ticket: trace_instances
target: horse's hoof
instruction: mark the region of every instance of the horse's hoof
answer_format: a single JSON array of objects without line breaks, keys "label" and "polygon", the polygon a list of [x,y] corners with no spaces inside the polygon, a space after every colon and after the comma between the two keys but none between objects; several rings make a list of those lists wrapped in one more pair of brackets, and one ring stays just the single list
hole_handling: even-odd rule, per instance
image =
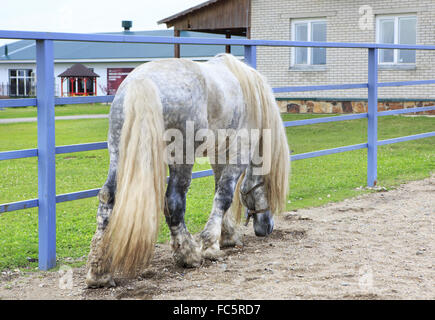
[{"label": "horse's hoof", "polygon": [[199,248],[190,248],[193,250],[178,250],[173,252],[173,257],[176,265],[180,267],[187,268],[196,268],[200,266],[201,266],[202,260],[202,256],[200,251]]},{"label": "horse's hoof", "polygon": [[211,261],[222,260],[222,259],[225,254],[220,248],[218,243],[216,243],[206,248],[204,247],[202,251],[202,256],[204,259],[211,260]]},{"label": "horse's hoof", "polygon": [[220,241],[220,248],[237,247],[243,246],[242,238],[240,234],[239,233],[235,233],[231,235],[222,233]]},{"label": "horse's hoof", "polygon": [[173,241],[172,245],[173,253],[173,257],[175,264],[181,267],[186,268],[194,268],[199,267],[202,263],[202,257],[200,248],[197,243],[189,233],[181,242],[181,244],[177,241],[178,242]]},{"label": "horse's hoof", "polygon": [[87,288],[99,288],[103,287],[108,288],[117,286],[111,274],[96,275],[91,272],[91,270],[89,270],[85,280]]}]

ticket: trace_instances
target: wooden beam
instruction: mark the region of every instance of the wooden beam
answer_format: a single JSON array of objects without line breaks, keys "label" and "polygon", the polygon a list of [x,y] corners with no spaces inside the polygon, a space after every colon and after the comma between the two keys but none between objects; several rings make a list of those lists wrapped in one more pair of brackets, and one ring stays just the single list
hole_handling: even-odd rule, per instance
[{"label": "wooden beam", "polygon": [[251,20],[252,4],[252,0],[248,0],[247,11],[247,24],[246,37],[247,39],[251,39]]},{"label": "wooden beam", "polygon": [[[180,58],[180,44],[174,44],[174,57],[176,58]],[[174,37],[180,37],[180,30],[174,30]]]},{"label": "wooden beam", "polygon": [[[231,54],[231,47],[230,45],[226,45],[226,53]],[[226,35],[226,38],[229,39],[231,38],[231,33],[228,32]]]}]

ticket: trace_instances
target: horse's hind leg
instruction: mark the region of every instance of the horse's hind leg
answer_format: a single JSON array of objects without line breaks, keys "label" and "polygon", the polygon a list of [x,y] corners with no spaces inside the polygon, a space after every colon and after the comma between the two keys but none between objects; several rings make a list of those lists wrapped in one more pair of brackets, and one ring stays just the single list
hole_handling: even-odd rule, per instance
[{"label": "horse's hind leg", "polygon": [[121,114],[122,110],[122,99],[115,99],[111,108],[111,115],[108,138],[108,150],[110,158],[110,166],[107,180],[98,194],[99,204],[97,214],[97,228],[91,243],[90,252],[88,256],[86,283],[89,288],[116,286],[111,273],[107,270],[108,266],[104,263],[103,258],[104,252],[101,243],[102,236],[107,226],[114,204],[116,188],[116,178],[119,153],[119,143],[121,130],[123,122]]},{"label": "horse's hind leg", "polygon": [[204,258],[214,260],[220,257],[222,253],[220,250],[220,244],[224,214],[229,210],[232,203],[233,197],[237,182],[241,174],[245,170],[246,166],[234,165],[228,165],[221,171],[221,176],[218,182],[214,197],[212,211],[208,221],[204,229],[201,233],[202,253]]},{"label": "horse's hind leg", "polygon": [[189,233],[185,224],[184,218],[186,207],[186,195],[191,181],[192,165],[186,164],[178,164],[176,165],[170,165],[169,170],[170,174],[166,194],[165,217],[171,233],[171,243],[174,259],[177,265],[184,267],[195,267],[200,265],[202,259],[200,249],[198,245],[190,233]]},{"label": "horse's hind leg", "polygon": [[[233,247],[238,245],[242,245],[242,238],[240,233],[234,220],[233,212],[232,212],[230,207],[224,215],[222,221],[222,227],[220,239],[220,248],[227,247]],[[216,164],[212,166],[213,170],[215,179],[215,194],[218,188],[218,185],[222,172],[226,165],[220,165]]]},{"label": "horse's hind leg", "polygon": [[115,283],[111,275],[102,259],[104,254],[103,250],[100,245],[104,230],[107,226],[111,212],[113,208],[115,192],[115,180],[116,176],[115,171],[110,167],[108,179],[98,194],[99,201],[99,205],[97,213],[97,228],[91,243],[91,248],[89,253],[87,266],[88,270],[86,278],[86,283],[89,288],[104,287],[108,287],[115,286]]}]

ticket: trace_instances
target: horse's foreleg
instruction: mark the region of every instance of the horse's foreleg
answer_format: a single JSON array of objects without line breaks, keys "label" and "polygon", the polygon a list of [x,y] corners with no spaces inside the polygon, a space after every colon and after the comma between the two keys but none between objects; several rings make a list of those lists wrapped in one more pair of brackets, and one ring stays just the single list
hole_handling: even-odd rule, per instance
[{"label": "horse's foreleg", "polygon": [[233,214],[230,208],[224,215],[222,222],[222,227],[220,241],[220,248],[227,247],[242,246],[243,244],[242,239],[242,235],[239,230],[234,220]]},{"label": "horse's foreleg", "polygon": [[90,254],[89,252],[87,267],[88,270],[86,278],[86,284],[88,288],[107,287],[111,287],[116,285],[111,274],[108,270],[108,267],[103,260],[104,251],[101,245],[101,240],[105,229],[108,223],[113,207],[115,191],[115,173],[111,169],[108,179],[98,194],[99,201],[99,205],[97,213],[97,228],[91,243]]},{"label": "horse's foreleg", "polygon": [[[204,229],[201,233],[202,254],[204,258],[214,260],[218,258],[222,255],[220,248],[220,243],[227,246],[230,241],[232,246],[239,243],[238,237],[236,235],[230,220],[224,219],[225,213],[229,210],[232,203],[234,191],[238,180],[241,174],[245,170],[246,166],[227,165],[221,172],[220,178],[217,182],[212,210],[208,221]],[[223,239],[221,243],[221,234],[224,234],[229,231],[228,239]]]},{"label": "horse's foreleg", "polygon": [[166,221],[171,233],[171,244],[174,259],[177,265],[184,267],[194,267],[199,266],[202,260],[201,254],[199,246],[187,229],[184,218],[186,207],[186,195],[191,181],[192,165],[170,165],[169,170],[170,174],[166,193],[165,214]]},{"label": "horse's foreleg", "polygon": [[[220,239],[220,248],[226,247],[242,246],[242,237],[240,232],[234,220],[233,212],[229,208],[224,215],[222,221],[222,227]],[[215,193],[218,188],[218,184],[223,171],[227,165],[212,164],[215,180]]]}]

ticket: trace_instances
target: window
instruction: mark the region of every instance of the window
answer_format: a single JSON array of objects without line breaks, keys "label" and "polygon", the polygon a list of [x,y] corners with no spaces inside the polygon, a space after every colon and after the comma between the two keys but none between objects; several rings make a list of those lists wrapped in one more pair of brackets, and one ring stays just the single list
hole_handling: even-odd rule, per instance
[{"label": "window", "polygon": [[32,69],[9,69],[9,96],[34,96],[34,74]]},{"label": "window", "polygon": [[[410,15],[402,15],[400,16],[381,16],[377,18],[377,42],[387,44],[410,44],[408,45],[416,44],[416,31],[417,17]],[[415,64],[416,60],[416,54],[415,50],[382,49],[379,52],[379,64]]]},{"label": "window", "polygon": [[[327,29],[325,20],[294,20],[292,23],[292,40],[297,41],[316,41],[325,42]],[[292,50],[292,65],[326,65],[326,48],[293,47]]]}]

